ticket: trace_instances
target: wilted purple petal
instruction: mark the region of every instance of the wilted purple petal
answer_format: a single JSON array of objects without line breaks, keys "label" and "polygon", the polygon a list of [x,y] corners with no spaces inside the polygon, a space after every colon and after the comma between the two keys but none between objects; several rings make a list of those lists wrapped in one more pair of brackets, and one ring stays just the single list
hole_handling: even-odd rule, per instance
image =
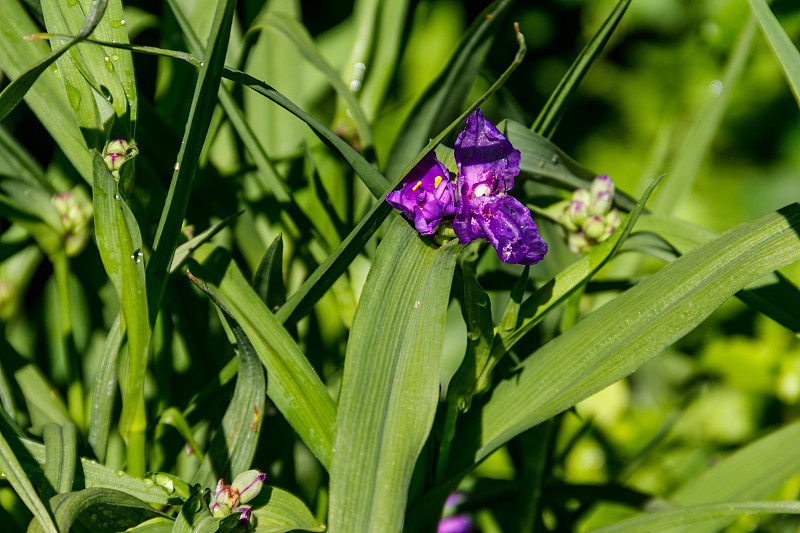
[{"label": "wilted purple petal", "polygon": [[547,252],[547,243],[539,236],[537,226],[531,217],[529,210],[515,198],[509,195],[500,195],[475,198],[470,202],[472,220],[479,224],[485,236],[497,251],[499,258],[506,263],[532,265],[538,263]]},{"label": "wilted purple petal", "polygon": [[463,514],[449,517],[443,519],[438,523],[437,533],[471,533],[475,531],[471,516]]},{"label": "wilted purple petal", "polygon": [[520,154],[500,132],[496,127],[484,118],[480,109],[476,109],[466,120],[466,127],[459,135],[454,146],[454,153],[458,166],[459,191],[466,188],[470,196],[481,196],[504,193],[514,187],[514,178],[520,171]]},{"label": "wilted purple petal", "polygon": [[437,160],[433,152],[429,152],[409,173],[402,181],[402,188],[386,195],[387,202],[413,221],[418,232],[422,234],[432,234],[444,216],[452,215],[456,212],[455,197],[452,183],[449,178],[449,174],[444,164]]}]

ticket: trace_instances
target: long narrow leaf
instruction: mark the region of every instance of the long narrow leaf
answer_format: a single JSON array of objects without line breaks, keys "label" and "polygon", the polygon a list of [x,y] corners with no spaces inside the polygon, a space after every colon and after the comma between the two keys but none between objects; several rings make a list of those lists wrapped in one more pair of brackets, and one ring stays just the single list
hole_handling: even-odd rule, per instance
[{"label": "long narrow leaf", "polygon": [[[0,470],[19,496],[22,501],[48,533],[59,533],[54,524],[44,505],[40,499],[26,473],[5,438],[3,432],[0,432]],[[9,438],[15,438],[10,435]]]},{"label": "long narrow leaf", "polygon": [[189,273],[190,279],[204,289],[223,313],[237,341],[239,363],[236,384],[233,396],[223,417],[220,427],[211,442],[208,452],[192,481],[210,488],[217,479],[227,477],[232,478],[249,469],[256,451],[262,423],[267,387],[263,366],[259,362],[257,353],[240,325],[224,305],[201,283]]},{"label": "long narrow leaf", "polygon": [[439,370],[446,312],[455,260],[460,247],[452,243],[437,250],[424,241],[404,219],[397,218],[379,247],[376,260],[371,269],[357,310],[349,342],[339,403],[335,453],[331,467],[331,485],[329,527],[330,532],[400,531],[402,525],[409,483],[414,466],[430,431],[438,402]]},{"label": "long narrow leaf", "polygon": [[530,129],[548,138],[552,137],[569,100],[574,93],[592,64],[602,51],[630,4],[630,0],[619,0],[615,8],[592,39],[581,52],[551,95]]},{"label": "long narrow leaf", "polygon": [[520,432],[554,415],[627,375],[696,326],[729,297],[758,278],[800,258],[800,205],[793,204],[779,211],[732,229],[709,243],[683,256],[591,314],[526,359],[510,377],[498,384],[490,398],[467,414],[459,430],[462,446],[456,451],[458,458],[451,472],[463,471]]},{"label": "long narrow leaf", "polygon": [[[209,290],[228,310],[241,327],[252,344],[267,372],[267,393],[277,408],[324,466],[329,468],[337,408],[315,371],[293,339],[251,287],[228,253],[219,248],[206,244],[199,248],[188,263],[191,273],[206,284]],[[243,413],[253,417],[252,405],[241,407]]]},{"label": "long narrow leaf", "polygon": [[775,17],[765,0],[749,0],[750,5],[772,50],[781,67],[787,82],[799,106],[800,104],[800,52]]},{"label": "long narrow leaf", "polygon": [[144,457],[144,433],[146,426],[144,399],[144,384],[151,330],[148,318],[148,303],[145,288],[145,274],[143,262],[142,241],[137,222],[125,201],[117,191],[117,186],[99,153],[94,152],[94,182],[93,191],[96,235],[101,258],[105,269],[120,298],[121,313],[125,323],[130,367],[124,392],[120,422],[120,433],[128,442],[128,450],[136,455],[128,455],[128,467],[135,474],[141,475],[145,472]]}]

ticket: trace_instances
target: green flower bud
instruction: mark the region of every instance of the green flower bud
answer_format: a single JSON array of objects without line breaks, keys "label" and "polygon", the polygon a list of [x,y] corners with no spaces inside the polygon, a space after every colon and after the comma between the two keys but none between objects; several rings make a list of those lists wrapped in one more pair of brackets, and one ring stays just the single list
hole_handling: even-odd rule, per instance
[{"label": "green flower bud", "polygon": [[70,191],[55,194],[52,199],[52,204],[59,216],[64,231],[63,236],[66,254],[73,257],[82,251],[88,241],[90,231],[89,230],[93,215],[92,202],[77,188]]},{"label": "green flower bud", "polygon": [[576,253],[583,254],[587,252],[591,247],[590,243],[582,232],[569,232],[567,239],[567,243],[569,247],[572,251]]},{"label": "green flower bud", "polygon": [[600,217],[596,216],[592,216],[586,220],[583,226],[583,232],[586,238],[593,240],[597,240],[605,233],[606,225]]},{"label": "green flower bud", "polygon": [[257,470],[248,470],[238,475],[234,480],[231,486],[231,490],[238,492],[238,503],[243,504],[253,500],[258,494],[263,486],[266,474]]}]

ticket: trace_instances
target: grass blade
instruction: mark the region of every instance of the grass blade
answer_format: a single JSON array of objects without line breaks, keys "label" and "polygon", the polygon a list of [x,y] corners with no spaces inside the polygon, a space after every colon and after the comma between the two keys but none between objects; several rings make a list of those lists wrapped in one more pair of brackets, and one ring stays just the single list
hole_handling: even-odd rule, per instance
[{"label": "grass blade", "polygon": [[77,457],[77,430],[75,424],[68,424],[64,426],[59,426],[55,424],[47,424],[44,429],[43,435],[45,450],[44,481],[41,494],[44,500],[48,500],[56,494],[62,494],[70,491],[74,482]]},{"label": "grass blade", "polygon": [[651,513],[619,522],[608,526],[592,530],[588,533],[639,533],[643,531],[654,532],[670,530],[678,526],[687,525],[723,517],[733,518],[746,514],[764,513],[785,514],[800,514],[800,502],[776,501],[774,502],[737,502],[697,505]]},{"label": "grass blade", "polygon": [[121,314],[118,314],[113,323],[105,342],[93,386],[89,433],[88,440],[96,456],[101,462],[105,461],[112,418],[117,381],[117,364],[122,342],[123,328]]}]

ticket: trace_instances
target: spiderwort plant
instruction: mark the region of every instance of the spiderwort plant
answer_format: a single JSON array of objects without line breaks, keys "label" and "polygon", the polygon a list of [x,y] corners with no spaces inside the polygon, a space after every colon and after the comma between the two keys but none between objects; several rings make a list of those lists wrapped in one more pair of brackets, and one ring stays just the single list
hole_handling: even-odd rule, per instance
[{"label": "spiderwort plant", "polygon": [[486,239],[493,245],[502,261],[506,263],[532,265],[538,263],[547,252],[547,245],[541,237],[528,209],[518,200],[508,194],[520,169],[520,154],[493,124],[485,119],[480,109],[476,109],[466,120],[466,127],[459,135],[455,144],[455,154],[458,170],[456,181],[457,198],[454,198],[452,182],[442,177],[448,175],[444,165],[436,159],[432,152],[427,154],[402,181],[402,188],[387,195],[387,202],[413,221],[417,230],[424,235],[432,234],[445,216],[456,214],[452,224],[460,243],[466,244],[476,239]]},{"label": "spiderwort plant", "polygon": [[245,504],[251,501],[259,494],[266,478],[266,474],[257,470],[248,470],[238,475],[231,485],[226,485],[223,479],[219,479],[211,501],[210,510],[214,517],[225,517],[234,512],[240,512],[239,524],[244,527],[249,527],[252,514],[252,508]]}]

